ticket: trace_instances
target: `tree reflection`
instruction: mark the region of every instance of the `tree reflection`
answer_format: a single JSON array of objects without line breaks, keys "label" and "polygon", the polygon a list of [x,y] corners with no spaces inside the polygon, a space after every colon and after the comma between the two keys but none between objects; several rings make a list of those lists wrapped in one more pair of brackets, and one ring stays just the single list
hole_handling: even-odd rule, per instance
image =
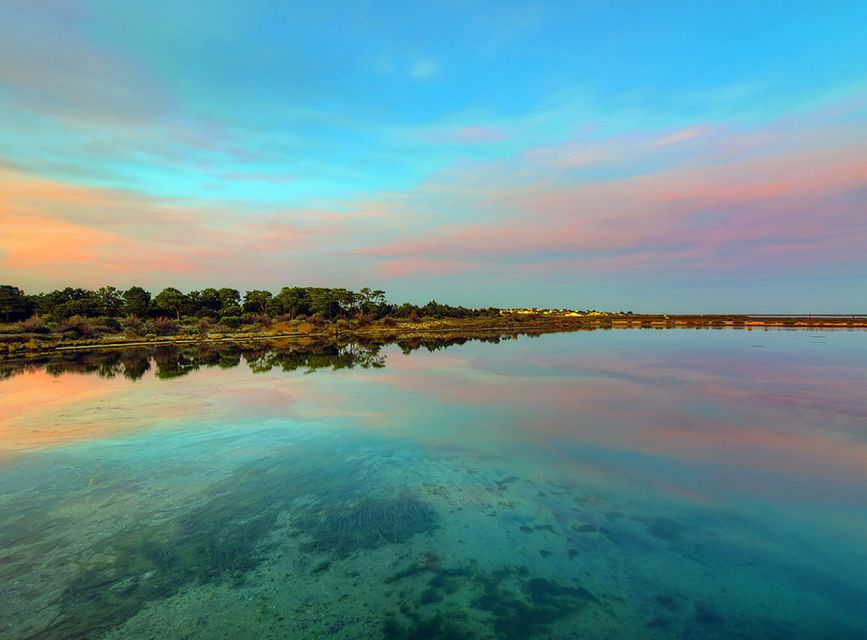
[{"label": "tree reflection", "polygon": [[[386,357],[381,352],[383,345],[396,343],[405,354],[420,349],[431,351],[465,343],[471,339],[464,336],[451,338],[395,340],[368,342],[305,344],[264,341],[245,343],[202,343],[186,345],[166,345],[112,349],[72,350],[24,360],[0,362],[0,380],[30,371],[43,370],[51,375],[85,374],[108,378],[122,377],[134,381],[153,371],[155,377],[166,380],[182,377],[202,368],[230,368],[245,365],[255,374],[275,370],[287,372],[301,371],[308,373],[324,369],[335,371],[356,368],[381,368],[386,366]],[[512,337],[497,335],[471,338],[487,342],[496,342]]]}]

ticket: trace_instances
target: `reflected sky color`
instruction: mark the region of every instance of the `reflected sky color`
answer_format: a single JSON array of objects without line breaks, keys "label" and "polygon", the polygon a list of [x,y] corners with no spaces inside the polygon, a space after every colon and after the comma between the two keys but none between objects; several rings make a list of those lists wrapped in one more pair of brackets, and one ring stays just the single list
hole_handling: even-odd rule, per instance
[{"label": "reflected sky color", "polygon": [[[309,374],[278,372],[252,373],[243,361],[237,368],[201,368],[176,381],[157,379],[153,370],[137,381],[80,374],[50,375],[37,367],[2,382],[6,411],[0,420],[3,454],[96,438],[128,436],[141,429],[179,429],[187,417],[213,421],[217,428],[233,428],[234,421],[340,419],[345,425],[446,447],[489,447],[556,458],[561,452],[567,465],[575,451],[604,452],[601,462],[579,456],[586,465],[606,469],[605,455],[642,456],[648,463],[681,460],[710,474],[706,490],[715,496],[730,489],[766,497],[798,497],[806,485],[821,500],[863,500],[859,487],[867,482],[867,444],[863,421],[867,406],[862,387],[867,375],[863,358],[867,344],[863,333],[830,331],[820,334],[803,331],[601,331],[508,340],[498,345],[470,344],[438,351],[405,354],[393,346],[383,348],[384,369],[317,370]],[[701,497],[703,490],[692,475],[670,481],[670,489]],[[656,470],[616,469],[617,474],[636,474],[635,482]]]},{"label": "reflected sky color", "polygon": [[[232,626],[235,637],[280,637],[314,627],[330,638],[389,636],[388,611],[403,610],[403,625],[430,625],[432,611],[455,616],[470,637],[485,637],[505,607],[514,606],[529,638],[555,631],[595,638],[729,637],[738,630],[745,637],[856,638],[865,623],[863,574],[867,567],[867,440],[865,436],[867,333],[858,331],[598,330],[456,345],[431,351],[352,346],[315,357],[290,353],[275,359],[268,347],[190,352],[159,351],[151,362],[133,349],[114,362],[109,354],[65,355],[67,365],[6,365],[0,385],[5,410],[0,419],[0,553],[9,587],[0,594],[0,620],[18,637],[103,637],[92,630],[111,629],[106,638],[176,634],[188,624],[193,638],[215,638]],[[436,512],[436,527],[380,547],[381,540],[347,554],[304,547],[309,536],[321,536],[322,513],[387,495],[412,496]],[[545,606],[559,614],[541,623],[495,583],[507,579],[534,603],[533,584],[570,595]],[[244,602],[255,597],[287,615],[269,626]],[[353,593],[309,613],[303,603],[346,587],[352,579]],[[427,587],[457,574],[463,578],[435,601]],[[584,616],[576,605],[584,593],[596,594],[599,608]],[[232,582],[226,580],[222,554],[240,554]],[[265,530],[250,529],[236,548],[231,533],[265,518]],[[441,554],[447,569],[417,567],[429,554]],[[504,599],[497,609],[478,599],[478,590]]]},{"label": "reflected sky color", "polygon": [[422,303],[433,297],[462,305],[585,307],[661,311],[842,312],[865,297],[866,249],[867,49],[860,27],[867,19],[864,2],[713,3],[677,2],[639,7],[627,2],[459,3],[321,2],[312,7],[274,2],[150,2],[147,12],[101,0],[13,0],[0,7],[0,277],[31,290],[69,285],[277,288],[286,284],[384,288],[396,299]]}]

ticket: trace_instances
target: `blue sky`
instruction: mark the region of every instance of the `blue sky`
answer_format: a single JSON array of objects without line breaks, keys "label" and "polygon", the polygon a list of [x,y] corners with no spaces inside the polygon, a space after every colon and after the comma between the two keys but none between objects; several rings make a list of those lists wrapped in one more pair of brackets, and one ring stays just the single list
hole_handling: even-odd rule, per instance
[{"label": "blue sky", "polygon": [[11,1],[0,7],[0,190],[7,205],[0,215],[0,278],[30,289],[99,284],[197,287],[223,283],[245,288],[306,284],[385,287],[394,299],[437,299],[466,304],[565,306],[654,310],[800,310],[803,305],[847,310],[866,296],[867,264],[867,37],[867,4],[860,2],[791,2],[395,3],[159,2]]}]

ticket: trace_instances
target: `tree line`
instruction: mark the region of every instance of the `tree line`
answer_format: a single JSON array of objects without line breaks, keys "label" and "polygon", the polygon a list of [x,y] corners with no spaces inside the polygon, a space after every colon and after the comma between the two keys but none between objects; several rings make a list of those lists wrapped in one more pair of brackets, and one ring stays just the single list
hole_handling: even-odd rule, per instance
[{"label": "tree line", "polygon": [[415,319],[420,317],[457,318],[499,315],[497,308],[474,309],[438,303],[433,300],[422,306],[406,303],[398,305],[387,302],[384,291],[365,287],[357,291],[341,288],[311,287],[284,287],[276,294],[266,290],[248,290],[243,295],[235,288],[206,288],[185,293],[174,287],[167,287],[155,295],[138,285],[123,290],[108,285],[95,290],[71,287],[35,294],[27,294],[20,288],[10,285],[0,285],[0,320],[7,322],[25,321],[35,317],[52,322],[61,322],[76,318],[95,318],[114,319],[131,317],[141,319],[168,318],[177,321],[189,319],[205,319],[222,322],[232,327],[277,319],[289,320],[315,318],[327,321],[346,319],[376,320],[390,317]]}]

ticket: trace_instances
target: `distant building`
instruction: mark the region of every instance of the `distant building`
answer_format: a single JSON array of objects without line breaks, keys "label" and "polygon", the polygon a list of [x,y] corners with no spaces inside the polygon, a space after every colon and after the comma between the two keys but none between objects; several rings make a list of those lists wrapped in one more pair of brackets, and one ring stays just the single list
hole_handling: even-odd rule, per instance
[{"label": "distant building", "polygon": [[582,311],[565,308],[553,309],[528,307],[526,308],[508,308],[500,310],[501,315],[540,315],[570,317],[595,316],[605,316],[610,315],[606,312],[592,311]]}]

